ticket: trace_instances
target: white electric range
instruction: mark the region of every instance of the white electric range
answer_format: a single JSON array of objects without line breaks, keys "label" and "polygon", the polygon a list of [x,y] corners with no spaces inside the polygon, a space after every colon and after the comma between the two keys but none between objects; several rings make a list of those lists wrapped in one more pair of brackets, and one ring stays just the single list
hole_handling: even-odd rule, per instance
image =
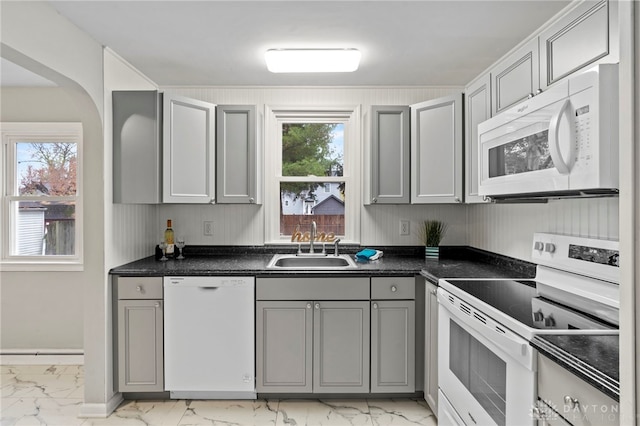
[{"label": "white electric range", "polygon": [[439,425],[533,425],[536,421],[534,410],[536,399],[536,350],[528,343],[534,336],[540,334],[618,334],[619,290],[619,246],[617,241],[604,240],[549,234],[535,233],[532,246],[532,259],[537,265],[535,279],[440,279],[438,291],[439,313],[438,324]]}]

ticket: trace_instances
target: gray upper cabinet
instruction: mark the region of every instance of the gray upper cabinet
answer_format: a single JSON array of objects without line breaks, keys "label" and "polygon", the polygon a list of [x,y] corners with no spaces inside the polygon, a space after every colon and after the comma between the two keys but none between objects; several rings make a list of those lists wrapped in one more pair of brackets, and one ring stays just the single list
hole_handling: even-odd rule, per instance
[{"label": "gray upper cabinet", "polygon": [[161,185],[162,181],[161,172],[162,96],[156,91],[114,91],[112,95],[113,107],[113,202],[127,204],[158,204],[162,201]]},{"label": "gray upper cabinet", "polygon": [[544,90],[551,84],[588,65],[605,59],[609,62],[618,62],[617,29],[617,2],[609,2],[605,0],[596,1],[586,0],[546,29],[540,35],[540,52],[541,86]]},{"label": "gray upper cabinet", "polygon": [[314,357],[313,380],[315,393],[369,393],[370,323],[370,307],[369,302],[361,301],[323,301],[314,303]]},{"label": "gray upper cabinet", "polygon": [[495,115],[537,93],[540,88],[539,75],[539,58],[538,37],[532,39],[507,57],[493,68],[491,72],[493,96],[492,97],[492,115]]},{"label": "gray upper cabinet", "polygon": [[478,195],[479,179],[479,155],[478,124],[490,118],[491,116],[491,75],[487,73],[465,88],[465,163],[465,203],[474,203],[485,202],[484,198]]},{"label": "gray upper cabinet", "polygon": [[463,161],[462,148],[462,93],[417,104],[411,106],[411,204],[440,203],[457,203],[462,202],[462,165]]},{"label": "gray upper cabinet", "polygon": [[256,306],[256,351],[256,370],[257,376],[256,387],[258,392],[292,392],[311,393],[313,389],[312,362],[313,328],[313,311],[311,302],[291,301],[257,301]]},{"label": "gray upper cabinet", "polygon": [[217,163],[216,167],[217,179],[216,203],[254,204],[258,202],[258,195],[257,191],[258,183],[257,145],[256,128],[256,107],[252,105],[218,105],[216,113],[216,139]]},{"label": "gray upper cabinet", "polygon": [[371,158],[370,179],[370,202],[374,204],[408,204],[410,200],[409,190],[410,128],[409,106],[373,106],[371,113],[371,141],[370,154]]},{"label": "gray upper cabinet", "polygon": [[163,203],[215,203],[215,105],[202,101],[176,96],[164,94],[163,149]]}]

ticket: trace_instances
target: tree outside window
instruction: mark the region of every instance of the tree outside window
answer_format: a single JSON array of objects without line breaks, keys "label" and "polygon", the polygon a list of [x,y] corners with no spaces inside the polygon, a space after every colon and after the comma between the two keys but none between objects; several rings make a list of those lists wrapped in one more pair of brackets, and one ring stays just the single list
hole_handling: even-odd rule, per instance
[{"label": "tree outside window", "polygon": [[327,177],[335,178],[343,176],[344,166],[344,123],[282,123],[282,177],[306,177],[302,180],[280,182],[280,236],[292,236],[300,226],[308,226],[311,221],[316,221],[319,233],[343,236],[345,223],[345,194],[346,186],[344,182],[325,182]]}]

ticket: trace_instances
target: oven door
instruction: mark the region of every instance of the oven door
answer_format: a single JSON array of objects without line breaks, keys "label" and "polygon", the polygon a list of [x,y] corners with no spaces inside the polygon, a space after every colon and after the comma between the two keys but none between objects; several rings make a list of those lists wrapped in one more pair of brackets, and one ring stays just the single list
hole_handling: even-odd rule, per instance
[{"label": "oven door", "polygon": [[[536,399],[536,383],[534,350],[525,339],[498,324],[487,316],[471,307],[439,287],[438,292],[439,311],[438,324],[438,365],[439,387],[453,409],[466,425],[493,425],[506,426],[533,425],[534,421],[531,412]],[[443,412],[438,415],[439,420],[455,417]]]}]

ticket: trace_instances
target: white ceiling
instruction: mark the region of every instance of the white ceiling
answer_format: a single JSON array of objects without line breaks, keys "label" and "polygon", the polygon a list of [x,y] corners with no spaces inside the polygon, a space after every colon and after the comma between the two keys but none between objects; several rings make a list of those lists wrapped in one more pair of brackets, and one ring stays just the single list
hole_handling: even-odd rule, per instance
[{"label": "white ceiling", "polygon": [[[108,46],[161,86],[180,85],[232,85],[236,86],[323,85],[463,85],[467,83],[569,3],[565,0],[439,1],[307,1],[303,0],[263,1],[153,1],[51,1],[53,7],[100,43]],[[361,66],[355,73],[321,74],[271,74],[266,69],[263,55],[267,49],[293,47],[347,47],[362,50]]]}]

